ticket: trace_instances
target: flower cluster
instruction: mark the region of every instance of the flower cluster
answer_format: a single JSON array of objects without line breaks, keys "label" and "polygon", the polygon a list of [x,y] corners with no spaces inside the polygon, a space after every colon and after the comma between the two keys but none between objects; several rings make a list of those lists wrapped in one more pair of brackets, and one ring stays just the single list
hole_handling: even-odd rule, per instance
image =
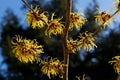
[{"label": "flower cluster", "polygon": [[53,35],[57,35],[62,33],[63,31],[64,25],[60,23],[60,20],[63,18],[53,19],[53,18],[55,14],[53,13],[51,17],[51,19],[48,24],[46,32],[46,36],[47,34],[50,38],[52,34]]},{"label": "flower cluster", "polygon": [[81,39],[78,41],[78,43],[79,47],[85,49],[83,50],[89,51],[93,49],[95,46],[97,49],[97,45],[94,43],[95,39],[96,38],[94,38],[92,33],[89,33],[85,32],[84,34],[80,34],[79,38]]},{"label": "flower cluster", "polygon": [[113,64],[113,67],[116,73],[120,74],[120,56],[117,56],[113,57],[111,61],[108,62],[111,64]]},{"label": "flower cluster", "polygon": [[[23,1],[30,9],[30,11],[26,12],[26,20],[29,26],[30,26],[34,29],[37,28],[41,28],[47,25],[46,29],[45,34],[46,35],[50,37],[53,35],[61,35],[61,39],[64,43],[65,46],[63,46],[64,52],[64,54],[72,53],[76,53],[77,50],[82,48],[87,51],[89,51],[93,49],[93,48],[97,48],[97,46],[95,43],[95,39],[93,36],[98,30],[102,25],[104,28],[111,22],[111,18],[117,13],[120,13],[120,0],[115,0],[115,2],[116,12],[112,14],[108,14],[107,12],[99,12],[95,19],[99,26],[94,33],[90,33],[86,32],[79,35],[79,41],[78,39],[74,40],[71,37],[70,40],[68,35],[69,31],[72,31],[74,28],[78,30],[87,22],[87,19],[82,16],[81,14],[74,12],[68,12],[72,10],[69,10],[70,6],[67,9],[66,13],[71,15],[66,15],[66,23],[63,24],[69,24],[69,26],[64,26],[61,21],[62,18],[58,18],[54,19],[55,13],[52,14],[50,20],[48,20],[49,18],[45,13],[47,12],[43,11],[37,6],[34,8],[30,7],[28,3],[24,0]],[[19,36],[14,37],[12,43],[13,53],[14,53],[16,58],[22,62],[25,63],[31,62],[31,63],[36,60],[42,64],[41,72],[44,74],[46,74],[51,80],[51,76],[55,76],[59,75],[62,77],[65,72],[66,69],[64,69],[69,67],[69,66],[66,61],[67,61],[67,58],[64,58],[64,63],[59,60],[56,58],[54,58],[48,57],[44,60],[38,58],[38,60],[36,57],[37,55],[43,53],[43,49],[42,45],[38,45],[37,41],[35,40],[24,39],[18,35]],[[109,61],[109,63],[114,65],[115,73],[116,71],[119,75],[120,73],[120,56],[116,56],[112,59],[114,60]],[[84,74],[83,77],[76,76],[78,77],[75,77],[79,80],[86,80],[86,78]],[[62,35],[60,34],[64,34]]]},{"label": "flower cluster", "polygon": [[62,77],[63,72],[63,68],[65,65],[56,58],[53,58],[47,57],[45,61],[42,61],[43,66],[42,66],[41,70],[43,74],[47,74],[47,75],[50,79],[52,74],[52,76],[57,76],[58,74],[61,75],[61,79]]},{"label": "flower cluster", "polygon": [[87,21],[84,17],[77,13],[73,12],[71,12],[70,15],[70,23],[69,30],[72,30],[75,26],[76,29],[80,29],[85,22]]},{"label": "flower cluster", "polygon": [[19,58],[17,59],[24,63],[31,62],[31,63],[35,60],[35,56],[38,54],[43,53],[43,49],[41,45],[38,45],[36,40],[32,40],[22,39],[22,36],[21,38],[18,34],[18,36],[14,37],[12,43],[13,53],[14,53],[16,58]]},{"label": "flower cluster", "polygon": [[67,47],[69,52],[76,53],[76,52],[78,49],[78,41],[77,40],[69,39],[71,40],[67,40]]},{"label": "flower cluster", "polygon": [[110,22],[111,15],[106,13],[107,12],[100,12],[99,15],[96,16],[96,23],[97,21],[99,25],[101,25],[105,26],[109,24]]},{"label": "flower cluster", "polygon": [[26,13],[27,17],[26,15],[26,20],[29,26],[33,27],[31,28],[36,28],[36,27],[40,28],[44,26],[48,21],[48,19],[45,15],[45,12],[42,12],[40,9],[40,7],[39,9],[37,5],[35,8],[36,9],[33,9],[27,12]]}]

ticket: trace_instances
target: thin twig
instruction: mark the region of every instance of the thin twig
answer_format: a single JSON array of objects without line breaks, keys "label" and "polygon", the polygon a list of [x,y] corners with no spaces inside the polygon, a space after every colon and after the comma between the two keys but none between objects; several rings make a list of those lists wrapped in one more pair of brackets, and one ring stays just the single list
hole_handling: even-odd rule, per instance
[{"label": "thin twig", "polygon": [[28,8],[34,12],[30,5],[24,0],[22,0]]}]

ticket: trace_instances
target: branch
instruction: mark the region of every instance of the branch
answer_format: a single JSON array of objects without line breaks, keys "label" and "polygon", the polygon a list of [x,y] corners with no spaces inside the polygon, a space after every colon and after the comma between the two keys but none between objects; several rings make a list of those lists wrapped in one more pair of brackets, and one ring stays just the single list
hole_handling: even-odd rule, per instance
[{"label": "branch", "polygon": [[24,0],[22,0],[28,8],[34,12],[30,5]]},{"label": "branch", "polygon": [[66,11],[66,15],[65,28],[64,28],[62,36],[63,46],[64,60],[64,64],[66,64],[65,68],[64,66],[63,80],[68,80],[68,73],[69,59],[69,53],[67,47],[68,31],[70,22],[70,17],[71,7],[72,1],[71,0],[67,0]]}]

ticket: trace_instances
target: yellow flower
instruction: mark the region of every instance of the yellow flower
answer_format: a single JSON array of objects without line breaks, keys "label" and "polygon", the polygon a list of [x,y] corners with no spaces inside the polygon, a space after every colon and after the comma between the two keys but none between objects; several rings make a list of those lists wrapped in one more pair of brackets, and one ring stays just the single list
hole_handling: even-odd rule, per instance
[{"label": "yellow flower", "polygon": [[72,30],[75,26],[76,29],[80,29],[82,26],[87,20],[79,14],[74,12],[71,12],[70,15],[70,23],[69,30]]},{"label": "yellow flower", "polygon": [[29,26],[33,27],[31,28],[37,28],[35,27],[41,28],[42,27],[48,22],[48,18],[45,16],[45,12],[42,12],[40,9],[40,7],[39,9],[37,5],[35,8],[36,9],[29,10],[31,11],[26,12],[26,20]]},{"label": "yellow flower", "polygon": [[96,16],[96,23],[97,21],[99,25],[103,25],[104,27],[110,23],[111,15],[106,13],[107,12],[100,12],[99,15]]},{"label": "yellow flower", "polygon": [[78,42],[79,48],[83,48],[84,50],[89,51],[93,49],[95,46],[97,49],[97,45],[94,43],[95,39],[96,38],[94,38],[92,33],[89,33],[85,32],[84,34],[80,34],[79,38],[81,38]]},{"label": "yellow flower", "polygon": [[32,40],[22,39],[22,36],[21,38],[18,34],[18,36],[14,37],[12,43],[13,53],[14,53],[16,58],[19,58],[17,59],[24,63],[31,62],[31,63],[35,60],[35,56],[38,54],[43,53],[43,49],[41,45],[37,45],[37,41],[36,40]]},{"label": "yellow flower", "polygon": [[113,64],[113,67],[116,73],[120,74],[120,56],[117,56],[113,57],[111,61],[108,62],[111,64]]},{"label": "yellow flower", "polygon": [[67,40],[67,47],[70,52],[75,53],[78,49],[78,45],[77,40],[69,39],[71,40]]},{"label": "yellow flower", "polygon": [[[43,74],[47,74],[47,75],[50,79],[52,74],[52,76],[57,76],[59,74],[61,77],[63,73],[63,68],[64,64],[58,60],[59,59],[47,57],[45,61],[42,61],[43,66],[42,66],[41,70]],[[50,59],[49,60],[49,58],[50,58]]]},{"label": "yellow flower", "polygon": [[49,36],[50,38],[52,34],[53,35],[57,35],[62,33],[63,31],[63,29],[64,25],[60,23],[61,18],[55,19],[53,19],[53,18],[55,14],[53,13],[51,17],[51,20],[50,20],[47,28],[45,34]]},{"label": "yellow flower", "polygon": [[114,4],[116,9],[117,9],[117,10],[120,15],[120,0],[114,0]]},{"label": "yellow flower", "polygon": [[86,80],[88,78],[85,77],[85,73],[82,78],[80,76],[76,76],[77,80]]}]

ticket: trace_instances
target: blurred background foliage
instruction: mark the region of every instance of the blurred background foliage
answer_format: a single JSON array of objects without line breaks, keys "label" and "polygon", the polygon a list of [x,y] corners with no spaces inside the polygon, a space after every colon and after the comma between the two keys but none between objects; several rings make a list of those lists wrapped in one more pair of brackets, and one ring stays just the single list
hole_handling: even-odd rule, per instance
[{"label": "blurred background foliage", "polygon": [[[16,16],[12,10],[6,10],[6,13],[3,18],[0,25],[1,25],[2,29],[1,37],[0,46],[2,49],[2,55],[4,59],[1,65],[0,66],[5,63],[6,65],[7,66],[5,71],[1,69],[0,70],[0,80],[49,80],[47,76],[41,73],[40,68],[41,70],[41,66],[38,66],[40,65],[35,63],[33,64],[30,63],[26,64],[22,63],[17,60],[12,53],[11,44],[12,37],[14,37],[16,35],[20,35],[29,39],[37,39],[38,43],[44,45],[44,48],[45,54],[41,55],[41,57],[49,56],[56,57],[61,60],[63,60],[62,44],[60,39],[59,36],[54,36],[51,39],[45,36],[44,32],[45,30],[45,28],[39,29],[33,29],[29,27],[28,27],[24,29],[25,25],[21,25],[17,15]],[[78,51],[78,54],[71,54],[70,57],[69,76],[69,80],[76,80],[75,77],[76,76],[81,76],[85,73],[88,79],[89,80],[115,80],[117,79],[117,75],[114,71],[112,66],[109,64],[108,63],[112,58],[112,57],[116,55],[120,55],[120,25],[114,25],[116,29],[110,29],[109,26],[105,29],[98,32],[95,37],[97,38],[96,43],[98,46],[98,48],[90,52],[86,52],[83,50]],[[99,7],[98,2],[97,4],[96,0],[93,0],[93,3],[89,4],[85,11],[85,16],[88,20],[88,21],[79,31],[77,30],[72,30],[74,31],[70,32],[70,36],[74,36],[73,37],[75,40],[78,35],[78,34],[86,31],[94,32],[97,27],[97,25],[95,21],[95,15],[97,14],[96,9],[96,7]],[[55,17],[65,17],[65,4],[66,6],[65,0],[51,0],[50,2],[46,2],[46,0],[34,0],[31,2],[30,0],[29,3],[30,4],[34,5],[32,6],[39,5],[42,9],[43,10],[47,11],[51,14],[50,15],[54,12],[55,12],[57,16]],[[76,2],[73,1],[73,6],[72,11],[76,11],[75,7],[74,6]],[[59,80],[61,79],[57,76],[51,79],[52,80]],[[23,5],[21,10],[26,9],[24,10],[28,10],[28,8],[24,5]]]}]

